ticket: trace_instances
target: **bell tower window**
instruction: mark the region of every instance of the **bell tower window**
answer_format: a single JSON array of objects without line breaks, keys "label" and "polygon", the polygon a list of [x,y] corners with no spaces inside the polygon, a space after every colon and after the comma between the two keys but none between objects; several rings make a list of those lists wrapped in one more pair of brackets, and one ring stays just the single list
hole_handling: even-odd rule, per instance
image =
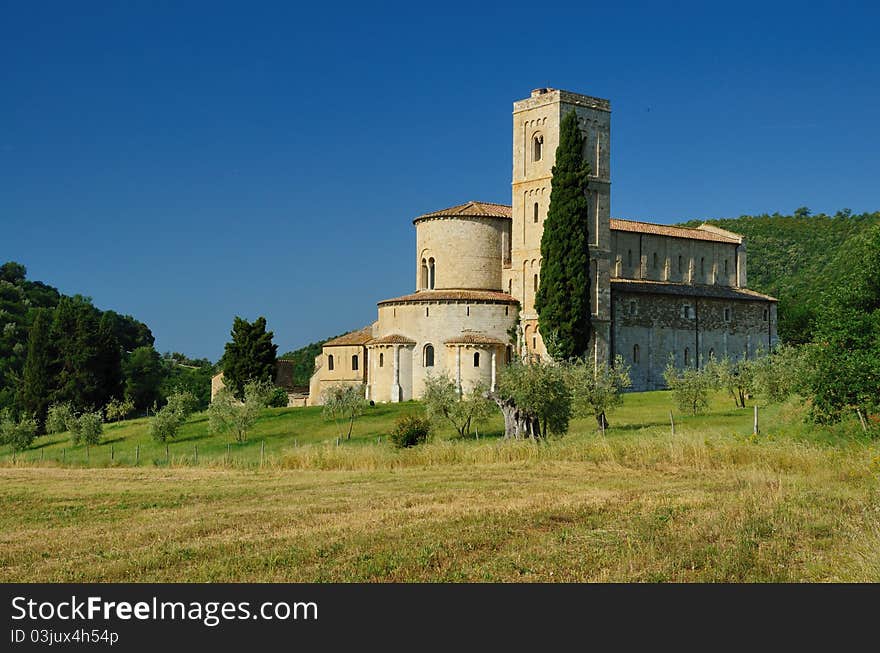
[{"label": "bell tower window", "polygon": [[543,135],[539,134],[535,134],[533,137],[533,161],[536,162],[542,160],[543,140]]}]

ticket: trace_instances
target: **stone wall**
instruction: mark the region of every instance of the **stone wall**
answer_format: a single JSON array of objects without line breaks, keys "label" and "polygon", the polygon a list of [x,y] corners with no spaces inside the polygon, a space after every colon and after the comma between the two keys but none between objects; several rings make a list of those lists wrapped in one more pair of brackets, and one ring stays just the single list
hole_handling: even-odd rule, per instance
[{"label": "stone wall", "polygon": [[737,360],[754,357],[761,351],[767,351],[776,344],[776,303],[771,301],[630,293],[613,291],[613,311],[614,319],[612,331],[613,348],[631,368],[633,390],[648,390],[664,388],[663,372],[671,357],[676,367],[703,365],[712,356]]},{"label": "stone wall", "polygon": [[506,218],[476,217],[439,217],[416,220],[416,255],[417,289],[424,289],[428,287],[422,271],[422,262],[434,258],[435,270],[434,289],[465,289],[502,290],[502,266],[503,250],[506,243],[510,220]]}]

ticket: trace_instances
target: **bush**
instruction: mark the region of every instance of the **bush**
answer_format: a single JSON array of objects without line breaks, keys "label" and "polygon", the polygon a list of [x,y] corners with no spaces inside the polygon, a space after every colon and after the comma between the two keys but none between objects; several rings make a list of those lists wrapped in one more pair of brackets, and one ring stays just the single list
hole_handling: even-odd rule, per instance
[{"label": "bush", "polygon": [[95,445],[99,443],[103,430],[103,419],[100,411],[82,413],[77,420],[79,428],[79,438],[88,445]]},{"label": "bush", "polygon": [[109,401],[105,408],[105,416],[108,421],[117,421],[125,419],[128,415],[132,413],[134,409],[134,403],[129,399],[121,400],[113,398]]},{"label": "bush", "polygon": [[279,408],[286,408],[289,402],[287,391],[277,386],[273,391],[268,402],[268,407]]},{"label": "bush", "polygon": [[151,437],[158,442],[164,442],[169,439],[176,437],[179,427],[185,423],[187,418],[194,412],[198,405],[198,401],[194,395],[188,391],[173,393],[163,408],[158,410],[150,422],[149,429]]},{"label": "bush", "polygon": [[430,431],[430,423],[426,418],[415,415],[401,417],[396,421],[395,426],[390,435],[390,439],[396,447],[401,448],[412,447],[427,441]]},{"label": "bush", "polygon": [[35,420],[31,419],[23,419],[19,421],[14,420],[10,412],[8,410],[0,414],[0,443],[7,444],[11,446],[14,450],[22,450],[30,447],[36,435],[37,427]]},{"label": "bush", "polygon": [[57,404],[53,404],[49,407],[46,422],[46,432],[50,434],[59,433],[69,430],[69,426],[74,419],[73,409],[69,403],[61,403]]},{"label": "bush", "polygon": [[679,408],[683,411],[689,411],[694,415],[705,411],[708,407],[708,400],[709,392],[715,388],[716,381],[715,374],[712,370],[698,369],[689,366],[679,370],[674,367],[671,360],[663,374],[667,386],[672,392]]}]

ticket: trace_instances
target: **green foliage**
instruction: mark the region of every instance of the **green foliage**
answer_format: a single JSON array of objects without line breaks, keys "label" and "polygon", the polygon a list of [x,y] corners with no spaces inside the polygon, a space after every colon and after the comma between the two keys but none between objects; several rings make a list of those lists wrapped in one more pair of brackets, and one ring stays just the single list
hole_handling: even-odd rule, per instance
[{"label": "green foliage", "polygon": [[130,399],[121,400],[119,399],[112,399],[105,407],[105,415],[107,420],[111,422],[122,420],[132,413],[135,407],[134,402]]},{"label": "green foliage", "polygon": [[50,434],[60,433],[69,430],[69,425],[74,424],[75,416],[71,403],[65,402],[50,405],[47,412],[46,427],[46,432]]},{"label": "green foliage", "polygon": [[[351,438],[354,421],[362,415],[368,405],[365,399],[365,385],[346,385],[338,384],[328,387],[322,394],[323,407],[322,411],[324,419],[335,421],[340,437]],[[345,424],[347,424],[347,436],[345,432]]]},{"label": "green foliage", "polygon": [[623,391],[632,385],[628,367],[621,356],[617,356],[613,366],[603,362],[596,366],[590,361],[578,360],[566,366],[567,382],[572,395],[572,414],[577,417],[594,416],[600,426],[607,427],[606,413],[623,403]]},{"label": "green foliage", "polygon": [[715,379],[711,371],[688,366],[681,369],[675,368],[671,359],[664,372],[664,379],[668,387],[672,392],[679,409],[683,411],[689,411],[694,415],[705,411],[708,407],[709,392],[715,388]]},{"label": "green foliage", "polygon": [[425,408],[427,418],[433,422],[440,420],[446,421],[454,427],[460,437],[467,437],[471,432],[472,427],[484,422],[491,416],[495,409],[491,401],[486,398],[488,388],[483,384],[477,383],[467,392],[460,396],[454,382],[445,376],[434,376],[429,374],[425,380],[425,388],[422,398]]},{"label": "green foliage", "polygon": [[50,338],[51,316],[47,309],[37,309],[28,337],[27,359],[25,363],[20,401],[19,402],[23,413],[34,418],[36,422],[38,431],[45,432],[45,423],[50,399],[52,355]]},{"label": "green foliage", "polygon": [[269,400],[268,407],[279,408],[284,408],[288,406],[289,399],[287,391],[283,388],[279,387],[275,387]]},{"label": "green foliage", "polygon": [[167,397],[179,392],[189,392],[196,398],[199,410],[205,410],[210,403],[211,387],[211,380],[215,372],[214,365],[206,359],[191,359],[180,353],[165,353],[162,358],[162,374],[163,378],[159,390],[159,394]]},{"label": "green foliage", "polygon": [[431,432],[431,422],[426,418],[416,415],[407,415],[398,419],[395,423],[394,427],[389,436],[393,444],[398,448],[403,448],[412,447],[422,443],[426,442]]},{"label": "green foliage", "polygon": [[136,410],[145,410],[162,399],[160,389],[163,379],[163,366],[160,356],[152,346],[138,347],[128,355],[125,364],[125,397],[133,402]]},{"label": "green foliage", "polygon": [[231,334],[232,340],[226,344],[222,364],[225,384],[236,398],[243,399],[245,386],[249,381],[271,381],[275,378],[277,358],[277,346],[272,342],[273,332],[266,330],[266,321],[264,317],[259,317],[252,323],[235,316]]},{"label": "green foliage", "polygon": [[209,425],[212,433],[219,433],[232,434],[236,442],[245,442],[250,431],[263,409],[266,408],[273,392],[274,386],[266,381],[249,381],[244,388],[244,401],[238,400],[226,386],[218,392],[208,409]]},{"label": "green foliage", "polygon": [[572,393],[567,382],[565,367],[545,360],[536,360],[531,362],[516,361],[503,369],[498,376],[497,387],[497,395],[504,401],[510,401],[526,420],[534,420],[529,426],[538,428],[538,432],[533,432],[529,435],[562,435],[567,431],[572,412]]},{"label": "green foliage", "polygon": [[78,445],[79,441],[89,445],[95,445],[99,443],[103,432],[103,418],[100,411],[87,411],[78,416],[72,418],[68,423],[68,429],[71,433],[73,443]]},{"label": "green foliage", "polygon": [[863,414],[880,410],[880,224],[852,241],[849,253],[849,266],[824,309],[818,322],[815,342],[808,350],[809,390],[812,400],[812,417],[821,422],[837,421],[848,411],[858,411]]},{"label": "green foliage", "polygon": [[769,402],[780,403],[796,394],[806,394],[805,381],[809,372],[806,350],[802,347],[793,345],[783,345],[778,347],[770,355],[762,355],[748,362],[754,392]]},{"label": "green foliage", "polygon": [[29,448],[36,436],[37,430],[37,425],[34,419],[26,417],[20,420],[15,420],[12,415],[11,411],[7,409],[0,413],[0,443],[11,446],[13,450],[20,451]]},{"label": "green foliage", "polygon": [[590,169],[583,155],[583,139],[575,112],[571,111],[563,118],[560,128],[560,140],[552,173],[550,203],[541,241],[542,261],[540,283],[535,299],[535,308],[538,313],[540,329],[551,356],[558,360],[566,360],[583,356],[588,351],[591,332],[589,229],[587,193]]},{"label": "green foliage", "polygon": [[727,356],[717,360],[713,355],[703,368],[706,375],[713,379],[717,387],[725,390],[734,400],[736,407],[744,408],[747,396],[754,394],[754,368],[753,361],[745,359],[735,363]]},{"label": "green foliage", "polygon": [[150,421],[149,429],[151,437],[158,442],[163,442],[175,438],[179,428],[196,409],[198,405],[197,399],[190,392],[179,392],[170,396],[165,406],[158,410]]}]

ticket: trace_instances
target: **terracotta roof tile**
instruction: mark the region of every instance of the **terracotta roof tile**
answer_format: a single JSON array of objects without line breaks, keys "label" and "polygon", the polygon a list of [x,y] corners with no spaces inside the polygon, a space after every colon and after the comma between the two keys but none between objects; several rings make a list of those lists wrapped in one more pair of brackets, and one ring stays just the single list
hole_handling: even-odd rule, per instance
[{"label": "terracotta roof tile", "polygon": [[679,238],[737,244],[742,242],[741,238],[731,233],[729,237],[721,233],[700,228],[688,228],[611,218],[610,223],[611,230],[666,236]]},{"label": "terracotta roof tile", "polygon": [[372,338],[372,327],[368,326],[360,330],[350,332],[326,342],[323,346],[342,346],[363,345]]},{"label": "terracotta roof tile", "polygon": [[678,295],[684,296],[776,302],[776,298],[748,289],[717,285],[706,285],[663,282],[641,280],[611,279],[611,291],[618,291],[651,294]]},{"label": "terracotta roof tile", "polygon": [[372,339],[367,343],[368,345],[389,344],[416,344],[415,341],[410,339],[405,336],[398,334],[390,334],[380,338]]},{"label": "terracotta roof tile", "polygon": [[483,202],[471,201],[463,204],[432,212],[421,215],[414,219],[414,222],[424,219],[430,218],[451,217],[482,217],[511,218],[512,214],[511,206],[502,204]]},{"label": "terracotta roof tile", "polygon": [[379,305],[394,303],[418,303],[442,301],[479,301],[514,304],[519,302],[509,294],[499,291],[471,290],[424,290],[412,294],[380,301]]}]

